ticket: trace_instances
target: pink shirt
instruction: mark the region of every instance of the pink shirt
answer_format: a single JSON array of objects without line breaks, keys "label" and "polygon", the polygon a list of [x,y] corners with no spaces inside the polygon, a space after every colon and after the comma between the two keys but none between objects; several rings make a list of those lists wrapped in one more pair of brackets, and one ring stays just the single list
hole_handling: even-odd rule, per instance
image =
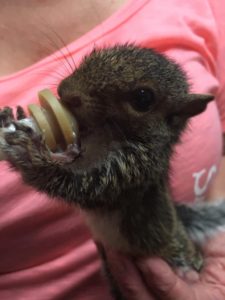
[{"label": "pink shirt", "polygon": [[[205,112],[193,118],[188,129],[183,136],[181,144],[176,147],[176,151],[171,164],[171,191],[176,201],[198,201],[205,198],[209,184],[215,176],[221,157],[222,140],[221,134],[225,127],[225,111],[224,90],[225,84],[224,61],[222,53],[225,44],[224,33],[219,31],[218,24],[223,24],[225,15],[222,0],[211,1],[203,0],[170,0],[166,1],[152,0],[133,0],[128,2],[121,9],[104,22],[68,46],[70,52],[76,64],[96,45],[105,46],[117,43],[132,42],[157,49],[166,53],[177,60],[187,72],[192,84],[192,91],[200,93],[217,93],[216,101],[210,104]],[[111,299],[100,273],[100,264],[96,250],[89,233],[77,209],[72,210],[36,192],[22,183],[19,175],[9,171],[8,166],[5,162],[0,162],[0,258],[0,299],[59,300]],[[69,75],[64,66],[65,62],[61,52],[58,52],[13,75],[0,78],[0,92],[1,106],[9,105],[14,107],[19,104],[25,107],[28,103],[37,102],[37,92],[43,88],[52,88],[51,84],[56,84],[60,79],[56,79],[58,73]],[[64,54],[69,57],[67,50],[63,49]]]}]

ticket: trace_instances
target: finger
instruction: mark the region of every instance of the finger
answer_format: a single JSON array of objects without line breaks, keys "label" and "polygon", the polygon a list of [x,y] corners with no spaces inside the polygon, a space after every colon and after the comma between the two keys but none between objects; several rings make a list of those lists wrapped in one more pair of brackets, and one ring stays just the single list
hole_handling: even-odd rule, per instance
[{"label": "finger", "polygon": [[225,270],[224,259],[219,259],[211,259],[210,262],[208,262],[202,272],[201,276],[201,280],[210,284],[221,283],[219,284],[225,285]]},{"label": "finger", "polygon": [[157,296],[157,299],[168,300],[172,300],[176,299],[187,300],[194,299],[193,291],[190,284],[189,286],[176,275],[166,262],[165,262],[159,258],[151,258],[146,260],[142,260],[137,263],[141,271],[143,272],[146,283],[150,288]]},{"label": "finger", "polygon": [[182,268],[178,268],[174,270],[175,274],[179,276],[178,277],[185,281],[185,282],[194,283],[200,280],[200,274],[195,271],[190,269],[186,270]]},{"label": "finger", "polygon": [[204,255],[207,257],[225,257],[225,233],[219,233],[214,237],[208,240],[206,245],[204,248]]},{"label": "finger", "polygon": [[156,300],[156,298],[151,294],[143,280],[141,274],[135,266],[133,262],[128,259],[128,258],[116,253],[109,251],[107,255],[111,270],[125,296],[130,300]]}]

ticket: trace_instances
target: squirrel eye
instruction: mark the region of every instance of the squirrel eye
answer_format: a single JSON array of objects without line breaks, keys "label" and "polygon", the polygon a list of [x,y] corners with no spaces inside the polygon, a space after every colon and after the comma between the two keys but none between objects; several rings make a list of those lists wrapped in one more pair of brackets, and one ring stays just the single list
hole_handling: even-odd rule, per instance
[{"label": "squirrel eye", "polygon": [[133,92],[132,97],[131,104],[133,108],[137,111],[141,112],[145,112],[148,111],[155,102],[155,96],[152,90],[148,89],[138,89]]}]

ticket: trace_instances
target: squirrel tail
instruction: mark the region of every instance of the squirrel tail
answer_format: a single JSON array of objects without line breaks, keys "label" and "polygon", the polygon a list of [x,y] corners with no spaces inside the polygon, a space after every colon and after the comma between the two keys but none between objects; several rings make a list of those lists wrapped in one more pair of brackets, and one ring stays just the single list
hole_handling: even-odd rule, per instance
[{"label": "squirrel tail", "polygon": [[220,231],[225,231],[225,199],[206,203],[199,203],[191,205],[184,205],[176,204],[176,208],[177,212],[179,218],[183,224],[188,234],[192,240],[198,244],[203,244],[207,238],[211,237]]}]

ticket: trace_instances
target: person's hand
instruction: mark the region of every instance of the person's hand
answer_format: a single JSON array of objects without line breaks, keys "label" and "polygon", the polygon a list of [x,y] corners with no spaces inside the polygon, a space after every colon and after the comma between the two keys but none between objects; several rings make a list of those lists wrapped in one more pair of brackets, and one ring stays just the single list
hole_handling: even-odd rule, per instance
[{"label": "person's hand", "polygon": [[[217,173],[215,178],[212,184],[211,185],[207,195],[207,200],[213,201],[219,199],[225,199],[225,186],[224,182],[225,178],[225,156],[223,156]],[[224,142],[225,144],[225,141]]]},{"label": "person's hand", "polygon": [[130,300],[214,300],[225,300],[225,232],[209,240],[204,250],[204,257],[205,265],[200,274],[198,274],[193,271],[186,273],[185,278],[180,278],[164,261],[159,258],[151,258],[143,260],[139,260],[133,263],[127,258],[115,253],[107,252],[108,261],[110,265],[112,273],[118,282],[121,289],[124,294]]}]

